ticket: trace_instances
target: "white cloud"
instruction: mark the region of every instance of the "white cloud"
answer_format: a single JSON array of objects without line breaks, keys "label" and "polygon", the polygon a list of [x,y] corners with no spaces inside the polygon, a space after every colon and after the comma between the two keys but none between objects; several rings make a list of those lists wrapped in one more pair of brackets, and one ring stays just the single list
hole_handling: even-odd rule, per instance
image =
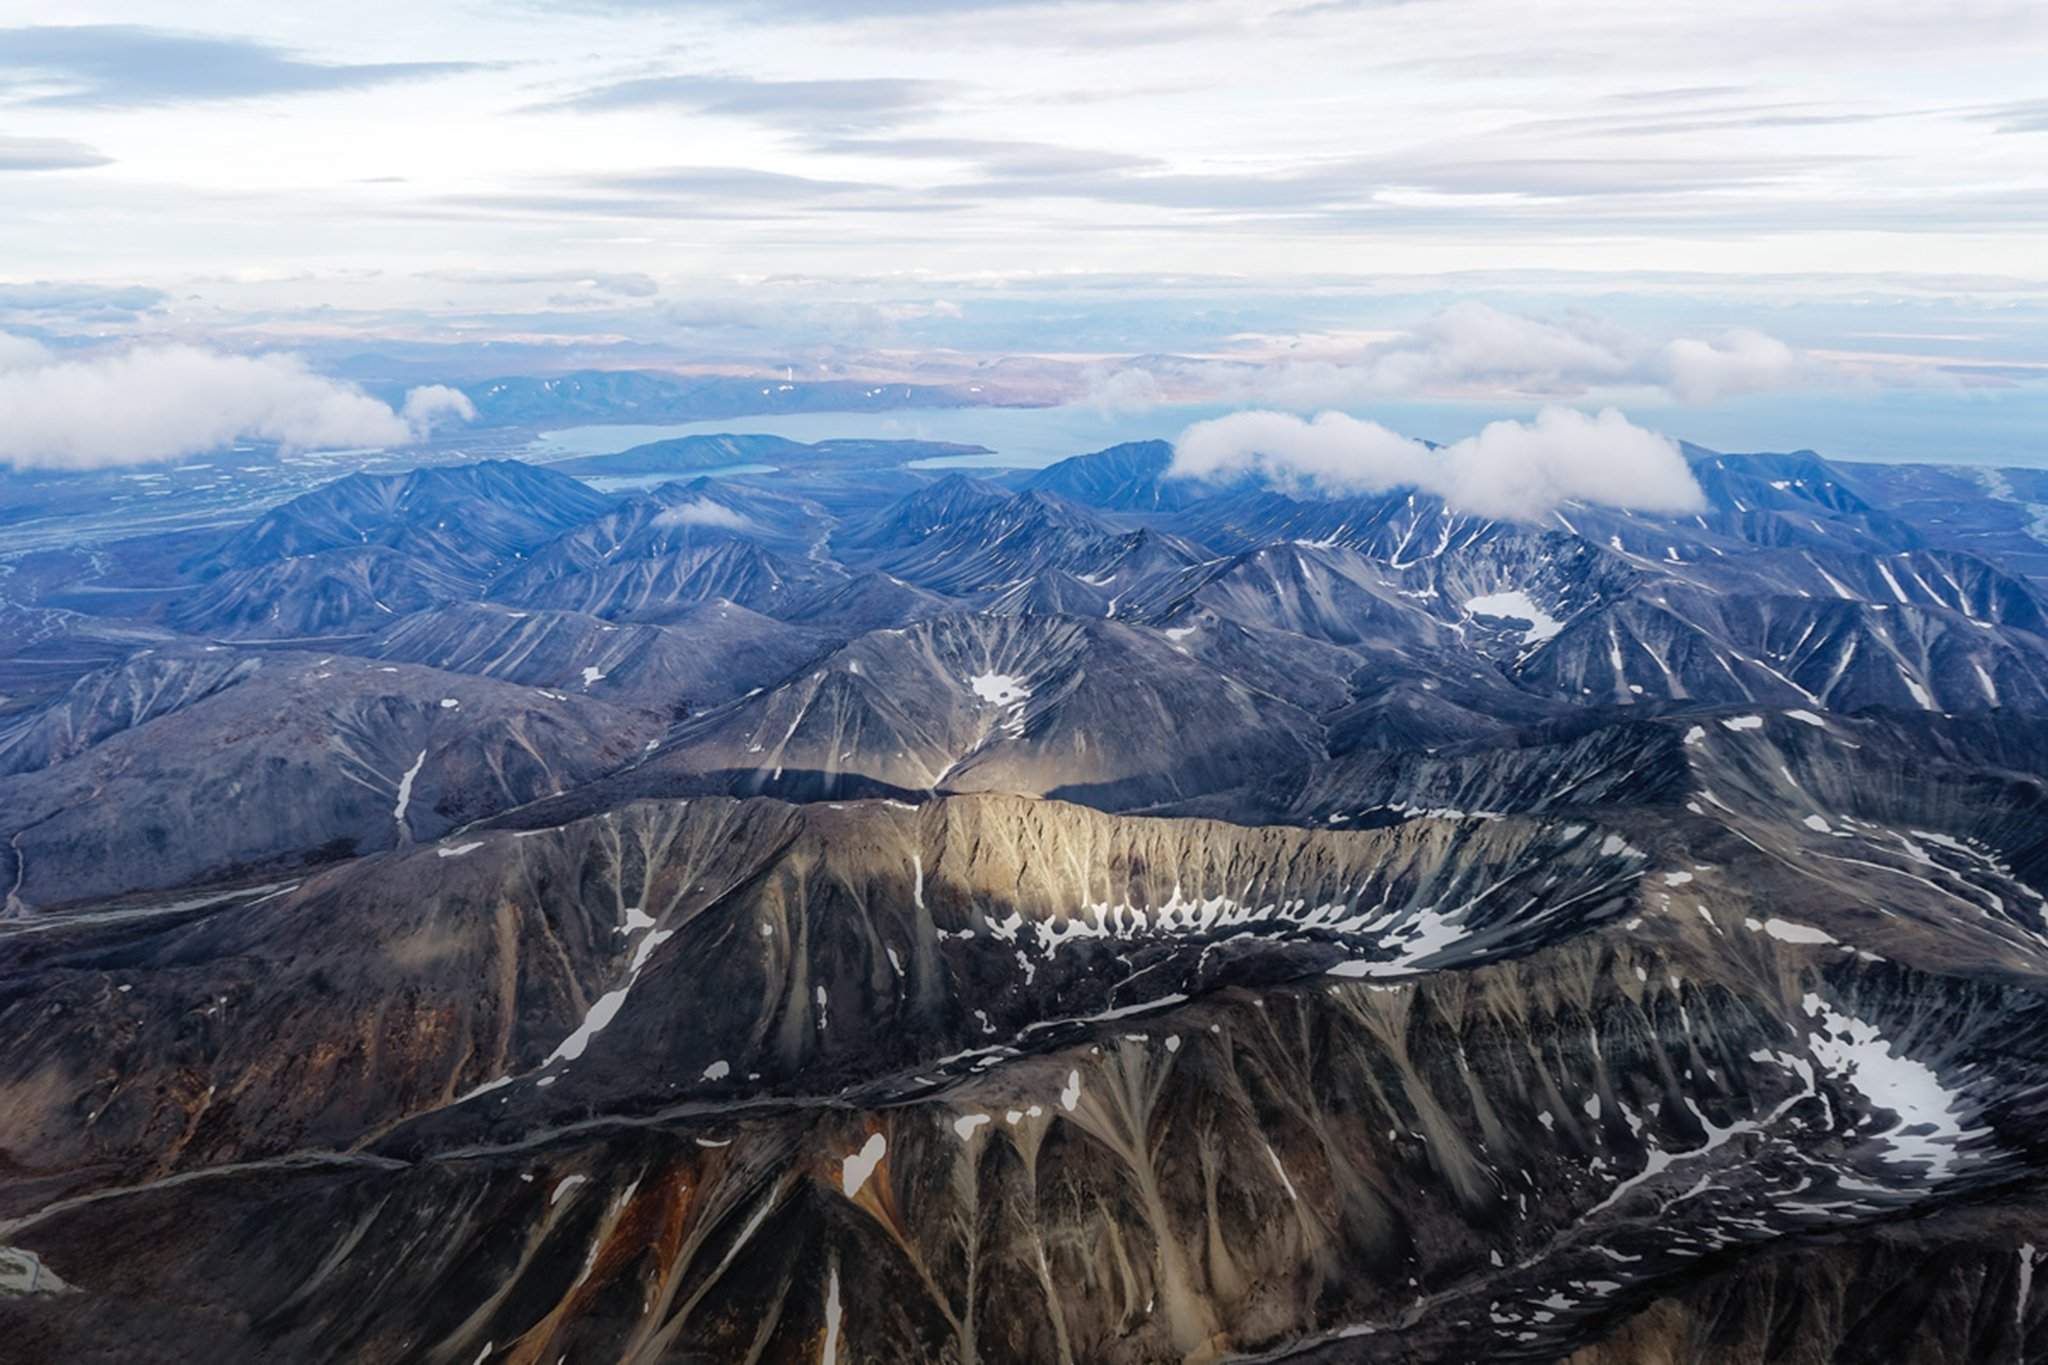
[{"label": "white cloud", "polygon": [[1711,340],[1680,338],[1666,343],[1647,366],[1661,385],[1683,403],[1708,404],[1725,396],[1787,388],[1822,377],[1823,366],[1803,357],[1779,339],[1751,329],[1735,329]]},{"label": "white cloud", "polygon": [[755,530],[753,521],[737,511],[710,500],[701,498],[669,508],[656,516],[653,524],[659,526],[702,526],[741,531]]},{"label": "white cloud", "polygon": [[1627,381],[1633,368],[1632,341],[1617,328],[1582,316],[1558,323],[1508,313],[1477,302],[1463,302],[1442,311],[1405,336],[1369,349],[1357,368],[1359,383],[1381,393],[1406,393],[1469,387],[1552,394]]},{"label": "white cloud", "polygon": [[315,374],[296,358],[283,355],[236,356],[184,345],[151,346],[78,358],[61,358],[20,338],[0,337],[0,462],[22,467],[83,469],[152,462],[208,451],[242,439],[270,440],[289,448],[387,447],[412,443],[436,420],[449,415],[473,415],[464,396],[436,386],[408,394],[403,414],[352,386]]},{"label": "white cloud", "polygon": [[1156,376],[1144,369],[1127,368],[1091,377],[1089,389],[1083,400],[1086,405],[1105,415],[1143,412],[1159,405],[1163,399],[1163,392]]},{"label": "white cloud", "polygon": [[1273,411],[1247,411],[1192,425],[1177,439],[1172,475],[1219,481],[1253,474],[1282,489],[1340,495],[1378,493],[1409,486],[1442,497],[1452,509],[1490,517],[1535,521],[1569,499],[1659,513],[1700,510],[1705,500],[1682,455],[1668,438],[1634,425],[1613,408],[1592,416],[1568,408],[1545,408],[1532,422],[1495,421],[1476,435],[1436,450],[1372,422],[1329,411],[1309,420]]},{"label": "white cloud", "polygon": [[451,387],[436,384],[414,388],[406,394],[401,414],[412,431],[423,433],[446,420],[474,421],[477,409],[467,395]]}]

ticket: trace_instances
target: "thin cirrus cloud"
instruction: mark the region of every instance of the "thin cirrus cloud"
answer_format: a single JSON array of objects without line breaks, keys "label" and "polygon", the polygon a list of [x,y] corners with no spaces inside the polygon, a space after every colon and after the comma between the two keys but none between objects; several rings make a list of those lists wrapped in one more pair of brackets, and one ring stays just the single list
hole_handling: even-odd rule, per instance
[{"label": "thin cirrus cloud", "polygon": [[0,172],[41,172],[86,169],[112,164],[112,158],[83,143],[63,138],[28,138],[0,135]]},{"label": "thin cirrus cloud", "polygon": [[1966,116],[1974,122],[1990,124],[1995,133],[2027,133],[2048,132],[2048,98],[1997,105],[1972,111]]},{"label": "thin cirrus cloud", "polygon": [[1593,416],[1569,408],[1547,408],[1529,422],[1500,421],[1448,446],[1433,448],[1374,423],[1329,411],[1309,420],[1282,412],[1246,411],[1192,425],[1177,438],[1171,475],[1215,481],[1255,477],[1280,488],[1338,495],[1376,494],[1407,487],[1438,496],[1455,512],[1535,522],[1571,500],[1649,512],[1679,513],[1701,510],[1705,500],[1680,450],[1666,437],[1635,425],[1611,407]]},{"label": "thin cirrus cloud", "polygon": [[1300,213],[1379,205],[1398,210],[1403,204],[1387,197],[1420,193],[1455,199],[1486,200],[1484,217],[1507,216],[1524,209],[1575,214],[1583,210],[1558,207],[1560,201],[1614,198],[1630,201],[1764,187],[1783,183],[1817,170],[1827,159],[1783,157],[1414,157],[1343,158],[1301,166],[1219,171],[1156,171],[1147,166],[1071,174],[1053,182],[1037,176],[996,175],[951,186],[948,192],[969,199],[1044,197],[1213,213],[1257,211]]},{"label": "thin cirrus cloud", "polygon": [[28,339],[0,334],[0,465],[42,469],[90,469],[156,462],[219,448],[239,439],[260,439],[296,449],[408,445],[442,422],[474,418],[474,408],[460,391],[435,384],[411,390],[398,411],[352,386],[315,374],[296,358],[283,355],[238,356],[185,345],[150,346],[72,359],[61,357]]},{"label": "thin cirrus cloud", "polygon": [[867,200],[885,188],[868,182],[823,179],[736,166],[673,166],[634,171],[577,176],[532,182],[522,189],[447,196],[434,202],[458,212],[508,213],[599,218],[749,221],[793,213],[812,214],[825,209],[845,209]]},{"label": "thin cirrus cloud", "polygon": [[[1464,230],[1516,220],[1595,222],[1584,202],[1598,201],[1600,215],[1689,215],[1702,200],[1733,190],[1771,186],[1812,169],[1812,163],[1789,158],[1736,159],[1342,159],[1301,166],[1204,171],[1167,170],[1155,157],[1021,140],[926,137],[826,136],[806,145],[826,158],[958,166],[962,173],[925,186],[891,183],[889,177],[848,179],[739,166],[681,166],[537,180],[513,188],[441,201],[465,206],[584,216],[659,217],[684,208],[694,216],[735,220],[784,210],[942,213],[1028,200],[1078,201],[1201,219],[1286,219],[1292,223],[1440,224]],[[1420,192],[1440,201],[1419,205],[1408,198]]]},{"label": "thin cirrus cloud", "polygon": [[359,64],[323,62],[256,40],[134,25],[22,26],[0,30],[0,99],[28,106],[95,108],[144,107],[359,89],[394,82],[477,70],[482,64],[464,61],[412,61]]},{"label": "thin cirrus cloud", "polygon": [[871,190],[878,187],[864,182],[826,179],[736,166],[676,166],[636,171],[616,172],[577,177],[572,183],[580,187],[603,191],[696,197],[729,195],[739,199],[789,199],[803,201],[821,194],[840,194]]},{"label": "thin cirrus cloud", "polygon": [[533,108],[544,111],[598,112],[670,108],[704,115],[746,119],[779,127],[799,129],[890,127],[935,111],[956,88],[948,82],[888,77],[770,79],[718,74],[674,74],[632,78],[594,86]]},{"label": "thin cirrus cloud", "polygon": [[1152,0],[864,0],[857,5],[838,0],[715,0],[595,0],[604,8],[626,11],[656,11],[695,7],[743,11],[750,16],[830,23],[852,23],[875,19],[941,19],[957,15],[1031,11],[1055,8],[1072,13],[1091,10],[1146,9]]},{"label": "thin cirrus cloud", "polygon": [[1035,141],[932,136],[928,137],[845,137],[821,139],[810,143],[810,150],[827,156],[852,156],[915,162],[949,162],[973,166],[982,176],[994,179],[1019,180],[1122,172],[1159,167],[1157,158]]},{"label": "thin cirrus cloud", "polygon": [[[921,39],[945,31],[1009,53],[1034,48],[1097,50],[1142,44],[1153,45],[1241,32],[1248,17],[1265,7],[1269,19],[1289,20],[1340,7],[1312,0],[1259,7],[1243,3],[1160,5],[1154,0],[861,0],[861,4],[837,0],[631,0],[587,0],[595,7],[616,12],[717,11],[743,16],[746,21],[829,27],[915,26]],[[1406,0],[1363,0],[1368,5],[1399,4]]]}]

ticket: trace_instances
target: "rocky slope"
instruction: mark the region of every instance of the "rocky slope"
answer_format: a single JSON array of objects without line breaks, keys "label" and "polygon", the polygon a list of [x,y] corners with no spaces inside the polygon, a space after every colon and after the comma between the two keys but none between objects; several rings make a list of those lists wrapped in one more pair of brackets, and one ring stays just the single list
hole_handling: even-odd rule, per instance
[{"label": "rocky slope", "polygon": [[286,868],[430,839],[465,821],[576,787],[639,757],[661,732],[667,718],[537,689],[428,669],[333,656],[273,654],[244,666],[230,686],[205,687],[216,675],[204,660],[185,660],[182,670],[202,680],[183,689],[184,704],[155,715],[138,714],[133,695],[141,687],[165,685],[159,666],[146,657],[89,688],[102,709],[77,713],[71,736],[98,734],[98,741],[58,761],[0,778],[0,861],[10,917],[49,907]]},{"label": "rocky slope", "polygon": [[[1957,896],[2030,902],[1993,856],[1962,857],[1875,909],[1861,880],[1799,866],[1838,832],[1750,840],[1734,823],[1632,802],[1607,814],[1415,816],[1387,829],[1332,833],[1123,818],[1012,797],[968,797],[917,809],[712,801],[632,805],[553,829],[488,831],[335,869],[265,902],[229,904],[111,951],[57,932],[10,940],[10,1019],[50,1019],[6,1062],[15,1181],[0,1232],[77,1283],[94,1248],[114,1317],[69,1294],[31,1300],[34,1327],[90,1357],[129,1337],[120,1312],[152,1304],[161,1359],[225,1330],[247,1350],[322,1359],[809,1354],[830,1338],[856,1357],[903,1359],[1214,1358],[1240,1350],[1328,1358],[1545,1358],[1704,1331],[1700,1267],[1772,1263],[2027,1180],[2038,1099],[2022,1080],[2043,1025],[2039,933],[1943,934]],[[251,1219],[275,1228],[258,1280],[221,1282]],[[117,1019],[124,1067],[90,1079]],[[1845,848],[1871,853],[1895,832],[1853,826]],[[2020,1338],[1982,1328],[1985,1347],[2016,1351]]]}]

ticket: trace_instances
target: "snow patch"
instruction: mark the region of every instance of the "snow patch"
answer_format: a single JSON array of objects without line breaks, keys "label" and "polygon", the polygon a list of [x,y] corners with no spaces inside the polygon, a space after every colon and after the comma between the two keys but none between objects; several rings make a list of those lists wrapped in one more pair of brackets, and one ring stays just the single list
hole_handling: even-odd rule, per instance
[{"label": "snow patch", "polygon": [[838,1365],[838,1349],[842,1317],[838,1272],[835,1264],[830,1273],[825,1307],[826,1335],[821,1354],[821,1365]]},{"label": "snow patch", "polygon": [[1262,1144],[1283,1186],[1284,1191],[1291,1202],[1298,1202],[1298,1194],[1292,1182],[1273,1148],[1262,1139]]},{"label": "snow patch", "polygon": [[1875,1026],[1834,1008],[1816,994],[1807,993],[1802,1002],[1807,1015],[1818,1022],[1819,1031],[1810,1041],[1810,1050],[1823,1067],[1859,1091],[1875,1105],[1897,1114],[1898,1122],[1877,1136],[1890,1150],[1892,1161],[1922,1166],[1924,1175],[1939,1180],[1952,1173],[1959,1159],[1954,1147],[1970,1134],[1961,1128],[1956,1097],[1943,1086],[1936,1072],[1926,1064],[1897,1053]]},{"label": "snow patch", "polygon": [[1838,941],[1834,937],[1822,930],[1774,917],[1764,920],[1764,932],[1781,941],[1798,944],[1832,944]]},{"label": "snow patch", "polygon": [[864,1185],[886,1154],[887,1142],[885,1135],[877,1133],[870,1136],[857,1153],[850,1154],[844,1159],[842,1171],[842,1190],[847,1199],[853,1198]]},{"label": "snow patch", "polygon": [[1383,938],[1378,946],[1398,948],[1397,956],[1386,960],[1358,960],[1340,963],[1327,969],[1327,975],[1350,978],[1369,977],[1395,977],[1414,974],[1417,963],[1462,941],[1469,935],[1466,927],[1452,923],[1450,916],[1426,906],[1393,934]]},{"label": "snow patch", "polygon": [[1023,679],[1009,674],[985,673],[970,678],[969,683],[976,696],[991,704],[1003,705],[1019,703],[1027,699],[1030,694],[1029,684]]},{"label": "snow patch", "polygon": [[601,996],[591,1008],[579,1026],[554,1049],[547,1059],[547,1063],[562,1060],[574,1061],[581,1057],[592,1039],[608,1025],[617,1014],[628,995],[629,986],[616,989]]},{"label": "snow patch", "polygon": [[406,812],[408,808],[414,783],[423,766],[428,751],[423,749],[409,769],[402,775],[396,794],[396,802],[393,813],[402,835],[407,833],[405,826]]},{"label": "snow patch", "polygon": [[1562,630],[1564,624],[1539,607],[1525,591],[1508,590],[1466,599],[1464,606],[1468,614],[1497,618],[1525,620],[1531,623],[1523,638],[1524,644],[1536,644],[1554,637]]}]

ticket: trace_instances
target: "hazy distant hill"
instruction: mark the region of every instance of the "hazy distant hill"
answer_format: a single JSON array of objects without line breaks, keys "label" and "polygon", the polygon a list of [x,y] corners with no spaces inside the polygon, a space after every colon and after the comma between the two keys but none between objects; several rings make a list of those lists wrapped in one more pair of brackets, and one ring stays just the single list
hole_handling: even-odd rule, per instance
[{"label": "hazy distant hill", "polygon": [[635,446],[620,452],[551,462],[547,468],[581,477],[684,473],[748,464],[819,465],[899,465],[918,460],[989,453],[983,446],[929,441],[837,439],[808,444],[764,434],[706,434],[658,441]]},{"label": "hazy distant hill", "polygon": [[513,376],[462,385],[477,410],[477,422],[494,426],[576,422],[678,422],[775,413],[884,411],[893,409],[976,406],[988,399],[963,387],[830,381],[790,382],[773,378],[680,376],[644,371],[577,371],[551,377]]}]

